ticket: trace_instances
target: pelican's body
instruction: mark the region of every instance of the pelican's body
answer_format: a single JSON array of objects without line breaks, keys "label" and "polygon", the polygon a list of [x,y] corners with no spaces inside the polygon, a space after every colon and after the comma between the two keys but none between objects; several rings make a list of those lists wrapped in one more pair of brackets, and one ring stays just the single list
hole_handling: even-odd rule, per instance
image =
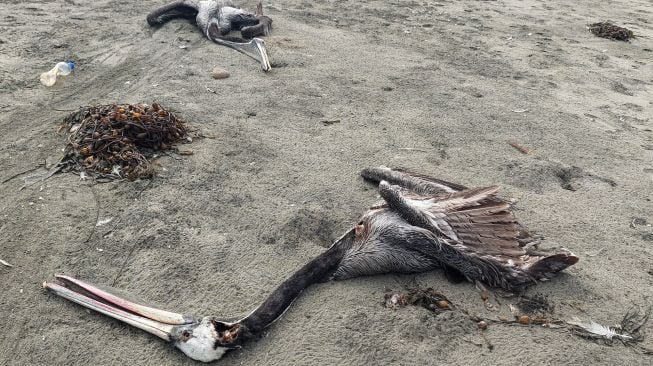
[{"label": "pelican's body", "polygon": [[328,279],[340,280],[359,276],[395,272],[421,272],[439,268],[459,273],[467,280],[511,291],[519,291],[539,280],[545,280],[578,261],[577,257],[568,252],[552,254],[528,253],[523,246],[533,240],[525,229],[515,219],[510,211],[510,204],[496,197],[497,187],[473,189],[427,177],[382,167],[363,171],[364,178],[379,182],[380,193],[385,202],[375,205],[363,215],[358,224],[339,239],[327,250],[302,267],[275,289],[261,305],[248,315],[236,322],[224,322],[210,316],[200,319],[190,316],[172,313],[130,302],[87,283],[65,276],[56,276],[61,283],[46,283],[45,287],[59,295],[82,305],[133,325],[167,340],[193,359],[206,362],[218,359],[230,349],[241,347],[246,341],[257,337],[287,310],[296,297],[311,284]]},{"label": "pelican's body", "polygon": [[[263,40],[254,37],[269,35],[271,28],[272,20],[263,14],[260,2],[255,13],[251,13],[236,7],[231,0],[211,0],[203,1],[179,0],[153,10],[147,16],[147,21],[150,26],[159,26],[174,18],[185,18],[193,21],[206,37],[215,42],[235,49],[248,55],[260,61],[263,70],[267,72],[271,68]],[[240,31],[242,36],[247,39],[227,36],[232,31]]]}]

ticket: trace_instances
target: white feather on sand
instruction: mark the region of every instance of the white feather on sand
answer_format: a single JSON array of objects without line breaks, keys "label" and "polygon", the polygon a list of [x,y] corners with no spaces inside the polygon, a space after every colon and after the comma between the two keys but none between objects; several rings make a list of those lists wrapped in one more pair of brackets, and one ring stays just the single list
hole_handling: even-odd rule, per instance
[{"label": "white feather on sand", "polygon": [[628,341],[629,340],[633,340],[633,337],[629,336],[629,335],[617,333],[616,331],[608,326],[602,325],[593,321],[588,322],[590,323],[585,323],[577,319],[575,319],[566,323],[578,327],[591,334],[597,336],[602,337],[609,340],[616,338]]}]

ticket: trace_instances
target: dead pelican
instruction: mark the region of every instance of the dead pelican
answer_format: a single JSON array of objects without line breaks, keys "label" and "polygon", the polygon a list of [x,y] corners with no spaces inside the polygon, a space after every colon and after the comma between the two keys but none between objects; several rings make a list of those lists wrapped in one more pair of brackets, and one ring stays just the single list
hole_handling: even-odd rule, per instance
[{"label": "dead pelican", "polygon": [[545,280],[578,261],[577,257],[568,252],[549,255],[537,253],[528,254],[523,246],[533,240],[525,229],[517,223],[510,210],[510,204],[495,196],[498,187],[467,189],[462,186],[415,174],[382,167],[362,171],[363,177],[377,182],[384,201],[374,206],[363,216],[357,225],[346,233],[327,250],[305,265],[277,287],[261,305],[248,315],[237,321],[229,322],[210,317],[199,318],[160,310],[126,300],[100,288],[67,276],[55,276],[60,281],[43,284],[47,289],[60,296],[156,335],[169,342],[193,359],[207,362],[219,359],[228,350],[241,347],[246,341],[257,337],[286,311],[295,298],[310,285],[326,279],[344,279],[358,276],[394,272],[420,272],[442,267],[458,272],[468,280],[511,291],[519,291],[539,280]]},{"label": "dead pelican", "polygon": [[[263,14],[262,3],[258,4],[256,13],[250,13],[236,7],[231,0],[213,0],[203,1],[179,0],[156,9],[147,15],[147,21],[150,26],[157,26],[175,18],[186,18],[194,21],[203,34],[216,43],[230,47],[260,61],[263,71],[269,71],[271,67],[263,39],[253,37],[269,35],[271,28],[272,20]],[[228,36],[231,31],[240,31],[242,36],[247,39]]]}]

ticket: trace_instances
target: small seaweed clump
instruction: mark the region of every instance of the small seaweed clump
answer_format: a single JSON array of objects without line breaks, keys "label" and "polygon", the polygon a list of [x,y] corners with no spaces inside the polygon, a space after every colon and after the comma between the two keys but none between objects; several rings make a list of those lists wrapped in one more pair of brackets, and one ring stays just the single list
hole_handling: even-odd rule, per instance
[{"label": "small seaweed clump", "polygon": [[438,314],[445,311],[453,309],[453,304],[442,294],[431,288],[424,289],[413,289],[406,293],[397,293],[390,290],[386,290],[384,297],[384,305],[389,308],[395,309],[398,307],[403,307],[409,305],[420,306]]},{"label": "small seaweed clump", "polygon": [[634,33],[630,30],[626,28],[618,26],[608,22],[599,22],[588,25],[590,32],[599,37],[604,38],[623,41],[627,41],[632,38],[634,38]]},{"label": "small seaweed clump", "polygon": [[549,315],[553,314],[555,309],[555,304],[551,303],[546,295],[537,292],[534,296],[527,296],[525,295],[521,297],[517,305],[522,312],[529,315],[537,314],[542,315]]},{"label": "small seaweed clump", "polygon": [[155,173],[150,160],[156,150],[169,150],[172,144],[188,137],[188,131],[183,120],[156,102],[150,106],[143,104],[116,104],[85,107],[65,118],[63,127],[69,127],[68,145],[59,166],[61,170],[70,169],[87,174],[96,179],[102,180],[151,178]]}]

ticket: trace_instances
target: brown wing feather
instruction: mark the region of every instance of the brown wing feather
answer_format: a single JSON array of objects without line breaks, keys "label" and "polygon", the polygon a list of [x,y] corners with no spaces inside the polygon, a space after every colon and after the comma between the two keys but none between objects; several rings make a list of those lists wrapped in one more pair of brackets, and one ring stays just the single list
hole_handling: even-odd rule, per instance
[{"label": "brown wing feather", "polygon": [[579,258],[570,253],[558,253],[547,256],[538,256],[528,255],[523,248],[524,244],[534,240],[526,228],[519,223],[510,210],[511,205],[495,196],[496,189],[475,189],[452,194],[443,200],[454,200],[455,202],[436,203],[433,207],[437,212],[436,216],[440,216],[456,234],[459,239],[457,243],[452,243],[455,248],[470,255],[490,261],[508,267],[512,267],[535,279],[544,280],[551,278],[556,273],[576,263]]},{"label": "brown wing feather", "polygon": [[481,224],[485,223],[506,224],[513,224],[517,232],[515,238],[518,242],[520,246],[524,245],[535,240],[527,229],[515,219],[510,209],[511,205],[497,197],[491,197],[483,203],[477,206],[467,209],[461,209],[454,212],[446,213],[452,222],[452,226],[458,223],[468,223]]},{"label": "brown wing feather", "polygon": [[490,256],[495,260],[506,263],[510,261],[516,264],[523,263],[522,257],[526,254],[518,240],[524,231],[510,211],[511,205],[497,197],[498,186],[470,189],[450,194],[433,197],[438,200],[427,209],[436,219],[445,221],[458,238],[457,243],[453,243],[459,250],[479,256]]},{"label": "brown wing feather", "polygon": [[460,209],[454,212],[450,212],[449,215],[455,217],[465,217],[472,221],[478,216],[487,217],[494,217],[495,214],[500,213],[507,213],[510,208],[510,204],[504,201],[497,202],[493,202],[479,205],[468,208]]}]

